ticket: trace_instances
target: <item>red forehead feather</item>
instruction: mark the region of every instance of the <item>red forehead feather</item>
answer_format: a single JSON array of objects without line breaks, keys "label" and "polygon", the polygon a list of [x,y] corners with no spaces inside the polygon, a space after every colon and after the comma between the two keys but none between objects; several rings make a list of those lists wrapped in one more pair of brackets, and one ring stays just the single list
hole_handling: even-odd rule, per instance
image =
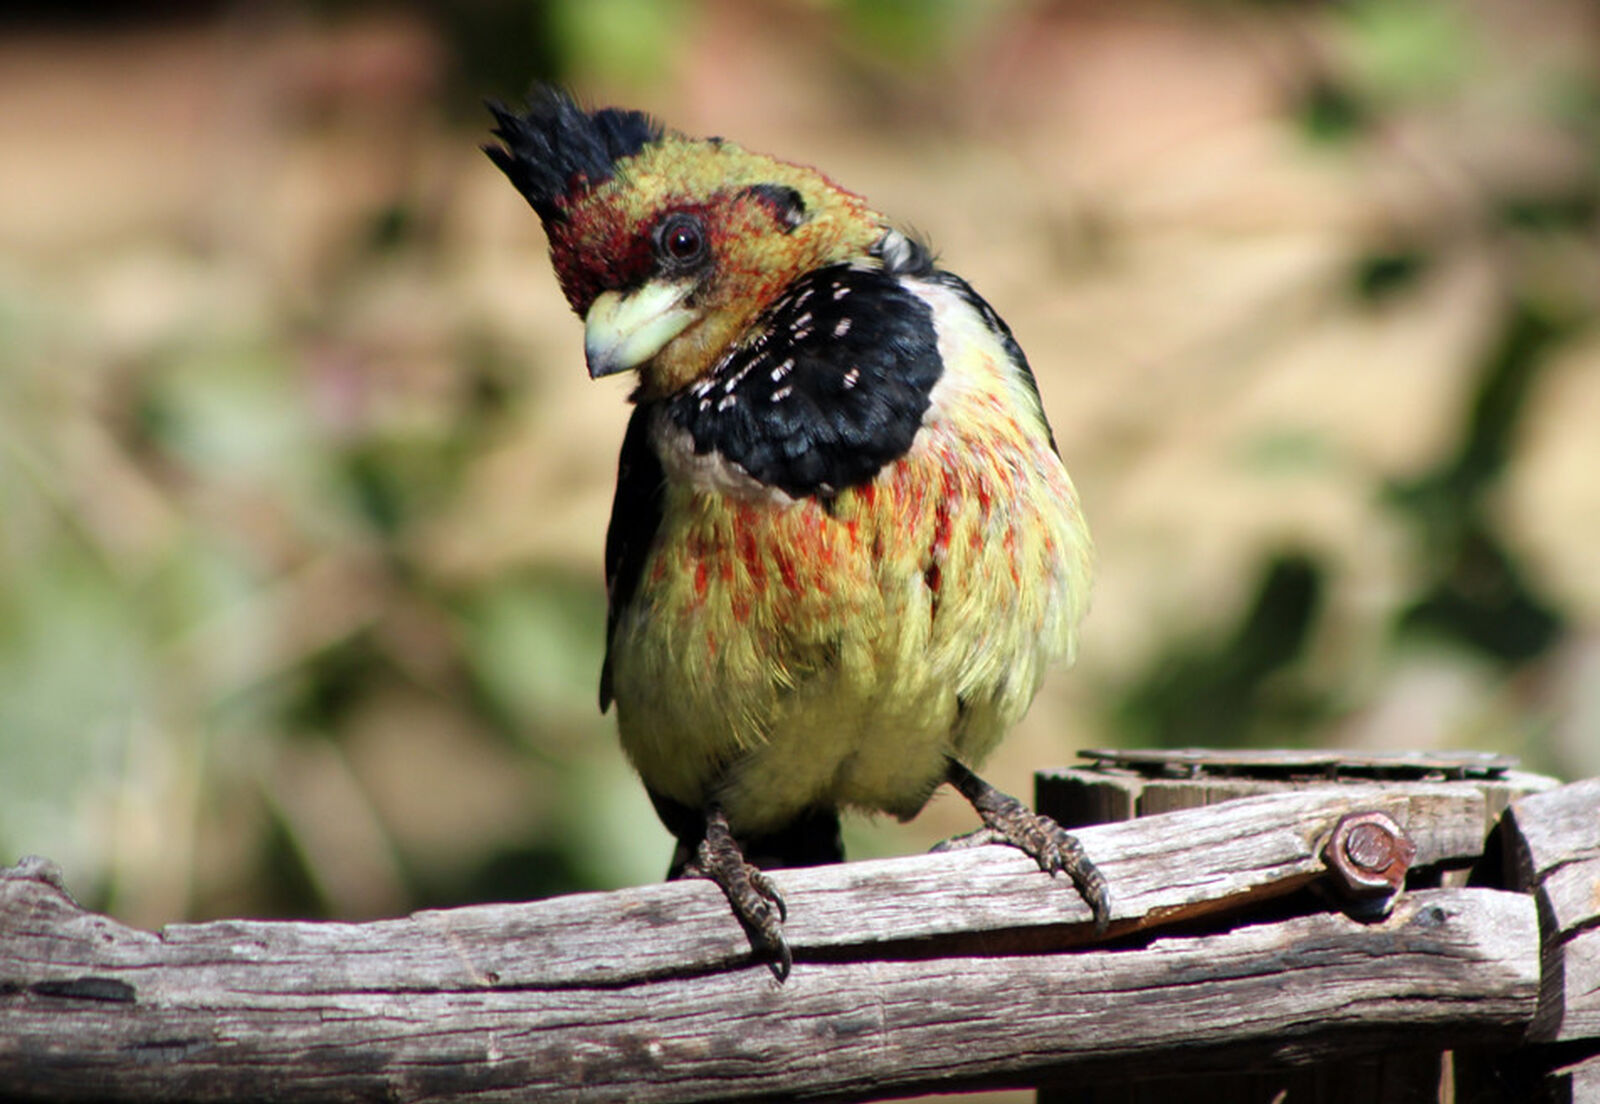
[{"label": "red forehead feather", "polygon": [[603,290],[635,285],[647,278],[653,265],[653,253],[647,229],[615,217],[613,213],[579,206],[570,212],[568,218],[549,227],[552,264],[569,304],[580,316]]},{"label": "red forehead feather", "polygon": [[581,200],[564,210],[564,219],[548,226],[553,266],[570,306],[581,316],[602,291],[632,288],[646,281],[657,268],[652,233],[659,221],[672,211],[698,214],[706,226],[714,251],[720,238],[719,207],[713,203],[669,202],[639,218],[609,205]]}]

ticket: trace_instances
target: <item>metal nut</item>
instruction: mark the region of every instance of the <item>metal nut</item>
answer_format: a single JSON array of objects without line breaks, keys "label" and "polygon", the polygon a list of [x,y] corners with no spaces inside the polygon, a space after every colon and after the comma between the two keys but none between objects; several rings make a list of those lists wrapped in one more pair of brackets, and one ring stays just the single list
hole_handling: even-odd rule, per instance
[{"label": "metal nut", "polygon": [[1407,870],[1417,854],[1415,845],[1391,817],[1381,812],[1364,812],[1345,816],[1339,821],[1322,853],[1325,861],[1338,878],[1344,890],[1357,897],[1385,896],[1397,893],[1403,886]]}]

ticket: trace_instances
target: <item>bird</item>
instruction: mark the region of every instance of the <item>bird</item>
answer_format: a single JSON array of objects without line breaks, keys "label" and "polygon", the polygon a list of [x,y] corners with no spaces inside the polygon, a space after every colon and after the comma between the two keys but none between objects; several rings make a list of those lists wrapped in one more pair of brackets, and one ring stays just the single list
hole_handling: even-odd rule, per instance
[{"label": "bird", "polygon": [[490,99],[493,141],[481,147],[542,221],[558,285],[582,323],[589,376],[634,373],[604,554],[608,608],[599,707],[615,709],[621,744],[676,845],[667,877],[706,877],[720,886],[759,956],[781,983],[793,967],[784,899],[766,870],[842,861],[841,809],[913,818],[946,782],[971,802],[984,826],[948,846],[1001,842],[1029,853],[1048,874],[1067,873],[1103,931],[1111,908],[1107,882],[1075,836],[978,777],[974,770],[1027,710],[1049,665],[1072,658],[1094,571],[1091,538],[1025,355],[1006,323],[966,281],[939,266],[930,247],[816,169],[747,150],[729,139],[688,137],[640,110],[584,107],[567,88],[536,83],[519,109]]}]

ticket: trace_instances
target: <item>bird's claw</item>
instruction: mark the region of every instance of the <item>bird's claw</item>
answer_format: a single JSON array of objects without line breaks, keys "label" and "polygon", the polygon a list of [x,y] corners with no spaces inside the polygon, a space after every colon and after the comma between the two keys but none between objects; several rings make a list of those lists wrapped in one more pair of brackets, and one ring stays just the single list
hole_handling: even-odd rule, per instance
[{"label": "bird's claw", "polygon": [[959,764],[951,763],[950,780],[971,802],[983,821],[985,828],[943,842],[934,850],[954,850],[990,843],[999,843],[1017,848],[1032,857],[1043,871],[1053,876],[1065,872],[1093,913],[1096,935],[1104,934],[1110,921],[1111,902],[1109,888],[1105,878],[1087,854],[1080,841],[1050,818],[1027,809],[1020,801],[996,789]]},{"label": "bird's claw", "polygon": [[758,868],[746,860],[724,817],[717,811],[708,816],[706,834],[698,846],[694,859],[685,866],[682,875],[710,879],[722,889],[736,917],[745,928],[757,953],[768,960],[767,964],[780,983],[786,980],[792,968],[792,953],[781,927],[788,916],[784,899],[770,878]]},{"label": "bird's claw", "polygon": [[930,853],[943,853],[969,849],[990,844],[999,844],[1010,845],[1010,841],[1001,833],[988,827],[983,827],[973,831],[948,838],[936,844],[930,849]]},{"label": "bird's claw", "polygon": [[1060,873],[1067,874],[1093,913],[1096,935],[1104,934],[1109,924],[1111,906],[1109,888],[1104,876],[1089,858],[1080,841],[1049,818],[1023,809],[1018,828],[1026,841],[1012,843],[1034,858],[1042,870],[1054,876]]}]

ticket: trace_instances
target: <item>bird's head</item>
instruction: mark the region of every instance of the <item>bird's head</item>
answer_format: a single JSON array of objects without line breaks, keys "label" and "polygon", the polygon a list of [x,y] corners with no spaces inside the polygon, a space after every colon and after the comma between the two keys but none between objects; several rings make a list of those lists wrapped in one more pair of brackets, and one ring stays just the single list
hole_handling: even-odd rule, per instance
[{"label": "bird's head", "polygon": [[556,273],[570,305],[584,320],[588,368],[593,377],[638,369],[642,395],[669,395],[707,374],[759,313],[795,278],[819,266],[865,255],[888,226],[861,198],[838,187],[816,170],[756,154],[721,139],[694,139],[669,131],[644,113],[614,109],[585,111],[563,90],[541,85],[520,114],[493,103],[498,143],[484,150],[524,195],[544,224]]}]

